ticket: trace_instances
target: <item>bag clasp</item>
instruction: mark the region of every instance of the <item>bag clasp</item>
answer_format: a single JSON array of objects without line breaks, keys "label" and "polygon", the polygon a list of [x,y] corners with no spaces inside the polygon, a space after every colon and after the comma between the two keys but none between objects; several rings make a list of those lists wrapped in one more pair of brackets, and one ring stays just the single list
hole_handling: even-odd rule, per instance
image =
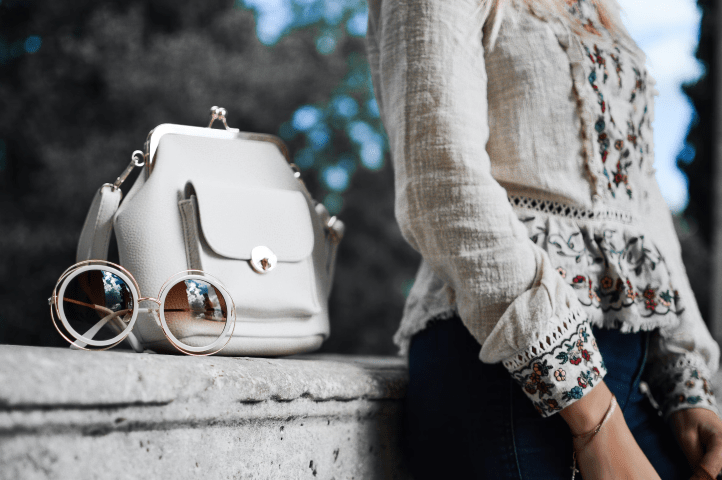
[{"label": "bag clasp", "polygon": [[220,120],[223,124],[226,130],[231,130],[227,123],[226,117],[227,113],[226,109],[218,106],[213,106],[210,110],[210,120],[209,124],[207,128],[211,128],[213,124],[216,120]]},{"label": "bag clasp", "polygon": [[267,246],[258,246],[253,248],[251,255],[250,264],[254,271],[260,274],[264,274],[269,272],[274,269],[277,263],[277,257]]}]

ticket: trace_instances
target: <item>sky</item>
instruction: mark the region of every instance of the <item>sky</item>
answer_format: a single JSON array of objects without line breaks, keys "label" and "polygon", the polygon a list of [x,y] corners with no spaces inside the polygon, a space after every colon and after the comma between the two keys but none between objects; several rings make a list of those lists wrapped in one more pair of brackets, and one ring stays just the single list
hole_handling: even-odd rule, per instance
[{"label": "sky", "polygon": [[656,88],[659,92],[655,104],[654,131],[656,176],[665,199],[673,212],[680,212],[686,206],[688,199],[686,178],[675,164],[676,157],[684,145],[684,140],[693,112],[693,107],[681,90],[682,83],[698,78],[703,72],[703,66],[693,57],[698,40],[701,14],[693,0],[618,0],[623,10],[622,19],[630,33],[640,47],[647,55],[647,68],[652,77],[657,81]]}]

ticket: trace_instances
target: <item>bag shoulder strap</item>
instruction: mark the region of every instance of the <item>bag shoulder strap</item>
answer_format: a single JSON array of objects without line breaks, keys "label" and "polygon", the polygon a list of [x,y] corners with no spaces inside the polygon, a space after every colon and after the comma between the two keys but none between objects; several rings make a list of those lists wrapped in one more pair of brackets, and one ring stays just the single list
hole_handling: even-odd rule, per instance
[{"label": "bag shoulder strap", "polygon": [[122,191],[111,184],[104,184],[97,192],[90,206],[80,237],[76,253],[76,262],[88,260],[107,260],[109,243],[113,227],[113,220],[122,199]]},{"label": "bag shoulder strap", "polygon": [[[76,262],[88,260],[107,260],[109,243],[113,228],[113,220],[122,199],[122,191],[113,184],[104,184],[97,192],[92,202],[82,229],[76,253]],[[145,352],[135,333],[129,332],[126,338],[133,350],[139,353]],[[79,349],[73,343],[70,349]]]}]

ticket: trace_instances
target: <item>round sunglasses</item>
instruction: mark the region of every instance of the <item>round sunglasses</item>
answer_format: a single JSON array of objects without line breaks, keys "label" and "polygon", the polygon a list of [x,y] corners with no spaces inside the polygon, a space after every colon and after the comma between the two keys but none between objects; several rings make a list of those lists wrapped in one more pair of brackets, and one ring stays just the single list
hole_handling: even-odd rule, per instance
[{"label": "round sunglasses", "polygon": [[[52,320],[56,329],[71,344],[71,348],[87,350],[103,350],[112,348],[127,338],[135,350],[142,351],[140,344],[131,332],[140,313],[150,314],[168,340],[178,351],[190,355],[211,355],[223,349],[232,337],[235,324],[235,306],[229,293],[219,281],[203,271],[191,270],[178,273],[169,278],[161,288],[157,298],[141,297],[138,284],[133,276],[121,266],[107,261],[91,260],[78,263],[69,268],[61,275],[49,300]],[[165,347],[161,341],[156,345],[161,351]],[[141,307],[140,303],[152,305],[148,307]]]}]

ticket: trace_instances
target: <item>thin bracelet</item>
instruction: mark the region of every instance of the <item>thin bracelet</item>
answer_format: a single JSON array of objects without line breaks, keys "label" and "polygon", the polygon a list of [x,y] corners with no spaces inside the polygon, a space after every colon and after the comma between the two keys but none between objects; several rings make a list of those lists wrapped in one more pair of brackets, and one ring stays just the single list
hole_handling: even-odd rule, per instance
[{"label": "thin bracelet", "polygon": [[[616,408],[617,404],[616,398],[614,394],[612,394],[612,398],[610,404],[606,413],[601,422],[594,428],[590,431],[582,434],[576,435],[572,435],[573,439],[585,438],[591,436],[591,438],[585,442],[581,448],[583,448],[591,442],[596,434],[600,431],[603,426],[609,419],[613,413]],[[576,449],[573,452],[573,464],[572,469],[573,471],[572,480],[574,480],[576,474],[579,470],[577,469],[576,454]]]},{"label": "thin bracelet", "polygon": [[[584,438],[589,436],[593,436],[597,434],[601,429],[603,425],[607,422],[613,413],[616,408],[617,404],[616,398],[613,393],[610,405],[604,417],[600,423],[594,428],[590,431],[582,434],[577,435],[573,435],[574,439]],[[591,439],[584,443],[585,447],[591,440]]]}]

